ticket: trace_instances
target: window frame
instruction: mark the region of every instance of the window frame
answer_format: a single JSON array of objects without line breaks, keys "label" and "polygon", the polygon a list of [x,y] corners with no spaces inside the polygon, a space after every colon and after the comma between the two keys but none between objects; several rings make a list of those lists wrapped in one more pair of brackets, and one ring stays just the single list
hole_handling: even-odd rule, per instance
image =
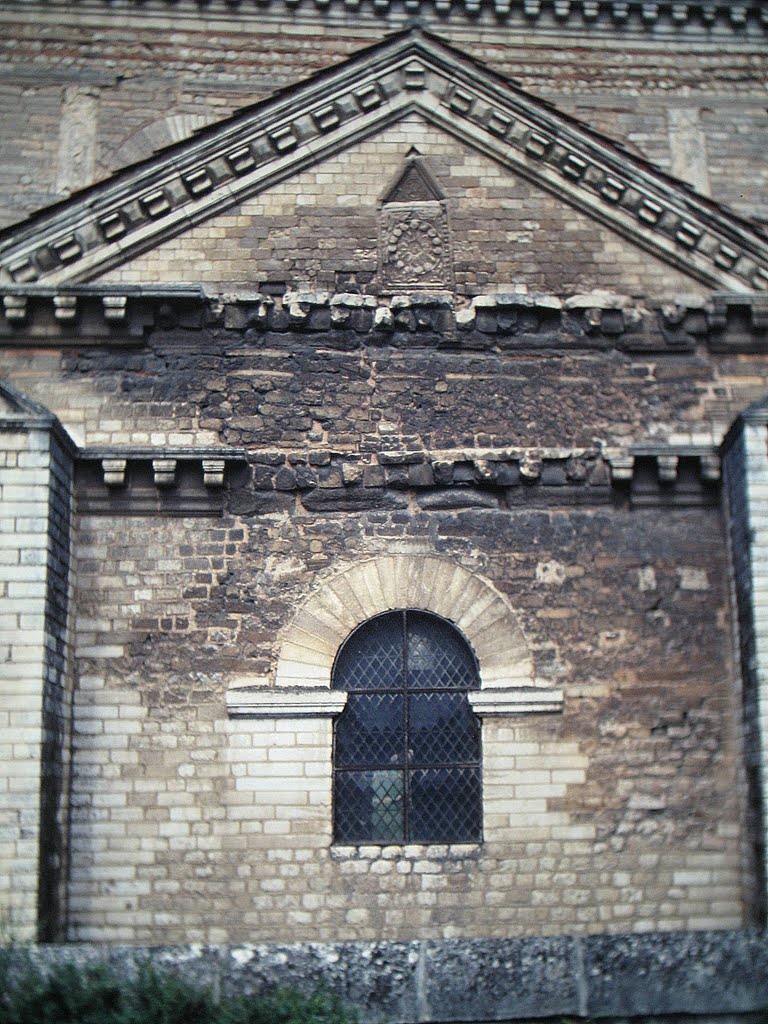
[{"label": "window frame", "polygon": [[[483,764],[482,719],[473,708],[470,695],[479,693],[481,688],[480,666],[475,652],[464,633],[449,619],[426,608],[402,607],[383,611],[367,618],[353,629],[337,649],[331,672],[331,690],[348,695],[345,711],[334,720],[332,742],[332,843],[339,846],[478,845],[483,842]],[[390,769],[359,764],[340,767],[337,743],[339,726],[350,706],[349,698],[356,694],[401,694],[403,703],[401,734],[402,738],[402,763]],[[340,775],[369,771],[383,772],[388,770],[400,772],[403,789],[400,837],[382,839],[371,836],[351,839],[339,836],[338,780]],[[422,763],[414,762],[410,727],[410,698],[420,695],[428,697],[434,694],[455,694],[461,697],[473,728],[476,757]],[[415,814],[412,792],[413,778],[420,771],[462,771],[468,774],[468,785],[476,787],[470,814],[478,821],[470,836],[466,833],[436,838],[413,837],[412,821]],[[399,615],[403,661],[398,676],[398,686],[362,686],[354,689],[338,684],[338,666],[359,632],[379,620]],[[409,616],[416,616],[422,624],[431,620],[447,628],[457,641],[471,668],[472,678],[471,685],[447,686],[430,686],[408,685]],[[432,643],[438,645],[439,638]]]}]

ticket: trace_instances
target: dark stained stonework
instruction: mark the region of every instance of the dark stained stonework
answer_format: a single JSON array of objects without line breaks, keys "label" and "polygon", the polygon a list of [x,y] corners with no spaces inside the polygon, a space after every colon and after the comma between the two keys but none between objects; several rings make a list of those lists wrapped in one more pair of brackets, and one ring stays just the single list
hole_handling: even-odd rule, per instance
[{"label": "dark stained stonework", "polygon": [[0,286],[0,336],[7,347],[24,345],[145,347],[151,334],[177,339],[185,347],[220,342],[246,348],[269,348],[284,335],[308,336],[312,344],[350,352],[364,346],[387,348],[430,348],[461,351],[504,351],[560,349],[612,350],[652,354],[689,354],[702,344],[712,352],[761,353],[768,351],[768,302],[762,295],[716,293],[709,301],[685,296],[655,309],[628,297],[597,293],[562,297],[523,292],[477,294],[469,299],[448,292],[392,294],[288,292],[284,294],[208,295],[204,288],[93,285],[47,289],[40,286]]}]

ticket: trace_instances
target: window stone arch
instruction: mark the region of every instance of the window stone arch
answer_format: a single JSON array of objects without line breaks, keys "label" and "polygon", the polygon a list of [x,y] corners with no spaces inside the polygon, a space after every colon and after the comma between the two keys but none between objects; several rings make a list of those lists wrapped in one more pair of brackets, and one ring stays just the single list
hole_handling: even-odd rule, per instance
[{"label": "window stone arch", "polygon": [[261,717],[334,716],[342,711],[346,697],[330,690],[334,658],[347,637],[363,622],[385,612],[405,608],[420,609],[440,616],[454,625],[468,641],[478,661],[481,688],[469,696],[474,711],[483,717],[562,710],[563,691],[553,688],[547,680],[536,680],[529,646],[510,602],[487,579],[440,555],[400,553],[373,557],[343,568],[324,580],[299,608],[280,640],[274,678],[242,678],[233,680],[227,695],[229,714]]},{"label": "window stone arch", "polygon": [[275,681],[277,687],[313,686],[330,687],[332,666],[340,646],[353,630],[366,620],[386,611],[407,607],[430,611],[452,622],[466,637],[479,660],[481,688],[535,686],[533,668],[528,645],[516,615],[506,598],[487,580],[448,559],[432,555],[394,554],[380,556],[346,567],[325,581],[300,608],[285,633],[280,646]]}]

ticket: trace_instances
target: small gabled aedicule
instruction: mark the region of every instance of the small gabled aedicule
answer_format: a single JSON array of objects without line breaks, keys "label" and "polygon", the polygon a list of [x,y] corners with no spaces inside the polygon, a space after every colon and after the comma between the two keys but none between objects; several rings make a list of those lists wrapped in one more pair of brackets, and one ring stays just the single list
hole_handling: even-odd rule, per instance
[{"label": "small gabled aedicule", "polygon": [[[768,239],[754,225],[683,184],[431,35],[415,29],[397,35],[149,159],[0,234],[0,286],[38,283],[56,286],[92,281],[111,269],[395,123],[414,111],[437,127],[711,288],[741,292],[768,289]],[[414,162],[406,169],[409,183],[429,192],[429,180]]]},{"label": "small gabled aedicule", "polygon": [[447,203],[444,195],[427,165],[416,151],[411,151],[395,181],[388,187],[382,200],[379,221],[379,243],[382,284],[392,288],[420,288],[453,289],[453,264],[449,232]]}]

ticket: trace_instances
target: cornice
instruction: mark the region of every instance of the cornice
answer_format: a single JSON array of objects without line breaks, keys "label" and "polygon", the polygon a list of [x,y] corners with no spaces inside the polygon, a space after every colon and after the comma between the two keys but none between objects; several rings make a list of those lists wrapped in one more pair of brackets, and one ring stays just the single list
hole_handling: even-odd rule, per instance
[{"label": "cornice", "polygon": [[86,448],[78,451],[75,465],[75,489],[78,511],[87,515],[145,515],[200,516],[221,515],[224,508],[226,492],[241,485],[246,463],[243,450],[231,448],[118,448],[107,449]]},{"label": "cornice", "polygon": [[[235,680],[225,694],[229,717],[268,718],[305,718],[336,717],[344,710],[348,696],[346,692],[315,687],[288,688],[284,687],[266,687],[261,680],[255,685]],[[524,714],[562,712],[564,703],[563,691],[546,686],[525,687],[496,687],[470,692],[468,698],[473,711],[482,718],[493,717],[507,717]]]},{"label": "cornice", "polygon": [[349,511],[369,507],[407,507],[406,494],[411,494],[416,507],[426,511],[455,511],[466,509],[504,510],[526,505],[577,504],[596,505],[614,502],[613,492],[621,492],[632,507],[714,505],[719,501],[720,464],[717,446],[710,444],[658,442],[619,447],[571,448],[483,448],[434,451],[382,449],[379,442],[370,441],[371,448],[357,455],[317,450],[290,453],[250,451],[252,478],[238,497],[233,494],[232,511],[271,507],[267,494],[285,507],[297,498],[308,512]]},{"label": "cornice", "polygon": [[351,22],[396,26],[418,18],[423,22],[461,24],[536,34],[578,33],[595,38],[682,38],[698,40],[721,39],[759,39],[768,29],[768,5],[762,0],[594,0],[259,0],[258,7],[248,0],[82,0],[74,5],[71,0],[11,0],[4,5],[6,18],[35,11],[79,19],[139,20],[143,23],[170,19],[174,25],[186,28],[201,24],[226,24],[227,31],[251,30],[266,18],[279,18],[299,24],[345,25]]},{"label": "cornice", "polygon": [[563,448],[485,448],[438,450],[382,449],[380,439],[371,441],[358,453],[343,453],[323,448],[300,451],[207,449],[83,449],[75,455],[75,492],[78,511],[85,515],[219,516],[226,512],[247,517],[279,512],[321,514],[414,508],[425,512],[450,513],[472,510],[506,512],[522,507],[598,506],[627,501],[631,508],[716,506],[719,502],[720,458],[715,444],[678,443],[638,444],[627,447]]},{"label": "cornice", "polygon": [[715,353],[768,353],[768,294],[715,292],[707,299],[686,295],[661,303],[598,291],[564,296],[531,293],[521,288],[469,296],[446,292],[373,295],[369,294],[292,291],[281,294],[208,294],[201,287],[93,285],[34,286],[0,286],[0,347],[143,347],[159,331],[168,345],[194,337],[210,347],[265,344],[270,337],[297,346],[330,344],[348,350],[359,347],[433,348],[497,353],[573,349],[667,355],[691,354],[703,348]]},{"label": "cornice", "polygon": [[562,690],[544,686],[522,687],[496,687],[470,692],[467,697],[473,712],[482,718],[497,717],[507,717],[524,714],[562,712],[564,705],[564,695]]},{"label": "cornice", "polygon": [[0,283],[61,285],[86,281],[365,138],[415,110],[430,122],[713,289],[738,292],[768,290],[768,239],[751,224],[660,171],[436,39],[416,30],[394,37],[325,72],[75,196],[0,234]]},{"label": "cornice", "polygon": [[289,688],[266,688],[262,686],[238,686],[237,682],[226,691],[227,710],[231,717],[267,718],[303,718],[336,717],[344,710],[348,696],[346,692],[315,687]]}]

